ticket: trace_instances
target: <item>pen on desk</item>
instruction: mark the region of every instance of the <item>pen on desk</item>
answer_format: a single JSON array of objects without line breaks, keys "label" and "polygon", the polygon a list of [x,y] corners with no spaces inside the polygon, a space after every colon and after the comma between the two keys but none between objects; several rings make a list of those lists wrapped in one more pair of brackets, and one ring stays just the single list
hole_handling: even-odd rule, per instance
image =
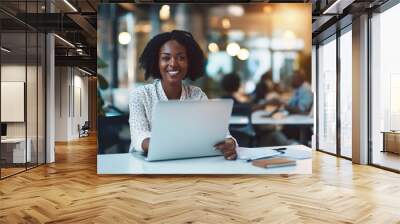
[{"label": "pen on desk", "polygon": [[[245,161],[250,162],[252,161],[255,160],[265,159],[275,157],[273,156],[260,156],[262,157],[254,158],[250,158]],[[282,147],[280,148],[271,149],[274,150],[282,154],[284,154],[284,150],[288,149],[286,147]]]},{"label": "pen on desk", "polygon": [[266,159],[273,158],[273,156],[266,156],[264,157],[252,158],[245,160],[248,162],[254,161],[255,160]]}]

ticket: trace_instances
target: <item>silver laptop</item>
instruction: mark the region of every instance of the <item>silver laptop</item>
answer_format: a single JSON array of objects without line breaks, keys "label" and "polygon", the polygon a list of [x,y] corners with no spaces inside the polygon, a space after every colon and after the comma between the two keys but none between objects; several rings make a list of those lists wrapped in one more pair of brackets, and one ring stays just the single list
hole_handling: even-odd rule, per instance
[{"label": "silver laptop", "polygon": [[152,131],[148,154],[146,160],[151,161],[190,158],[223,155],[219,150],[215,150],[214,145],[226,138],[228,133],[229,119],[231,114],[233,103],[232,99],[219,99],[217,100],[191,101],[179,101],[175,100],[165,101],[161,101],[157,103],[153,112]]}]

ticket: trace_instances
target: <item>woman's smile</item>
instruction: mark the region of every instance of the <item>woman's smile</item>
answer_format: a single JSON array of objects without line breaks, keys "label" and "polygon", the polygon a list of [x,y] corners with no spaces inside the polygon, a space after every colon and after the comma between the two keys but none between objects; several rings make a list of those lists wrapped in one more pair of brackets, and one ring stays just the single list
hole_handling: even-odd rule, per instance
[{"label": "woman's smile", "polygon": [[175,76],[181,71],[177,70],[169,70],[171,71],[167,71],[170,76]]}]

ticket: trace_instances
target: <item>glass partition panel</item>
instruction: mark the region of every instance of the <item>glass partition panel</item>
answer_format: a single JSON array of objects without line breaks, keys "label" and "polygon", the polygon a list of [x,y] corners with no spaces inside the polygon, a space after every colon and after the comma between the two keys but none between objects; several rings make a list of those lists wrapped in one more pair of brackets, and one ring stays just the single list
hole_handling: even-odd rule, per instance
[{"label": "glass partition panel", "polygon": [[342,35],[340,38],[340,96],[340,115],[341,125],[340,123],[341,130],[340,134],[341,144],[340,149],[341,151],[341,155],[350,158],[352,157],[352,34],[351,30]]},{"label": "glass partition panel", "polygon": [[400,38],[400,32],[396,28],[400,19],[400,3],[380,14],[374,15],[371,20],[372,30],[372,56],[371,93],[371,119],[372,123],[371,127],[372,147],[372,163],[378,165],[397,170],[400,170],[400,105],[399,101],[400,89],[400,64],[398,59],[398,55],[400,51],[400,45],[397,43]]},{"label": "glass partition panel", "polygon": [[26,96],[26,100],[27,108],[26,106],[27,116],[27,150],[30,151],[27,166],[32,167],[37,165],[38,149],[37,137],[38,127],[37,99],[38,97],[37,93],[38,89],[37,87],[38,73],[38,51],[37,47],[38,43],[38,37],[37,33],[32,31],[28,31],[27,36],[27,50],[28,55],[27,68],[27,74],[26,89],[27,91]]},{"label": "glass partition panel", "polygon": [[3,50],[1,50],[1,107],[1,120],[3,128],[1,144],[1,154],[2,178],[22,171],[26,169],[26,161],[30,161],[31,151],[27,151],[26,136],[26,122],[25,99],[27,66],[26,65],[26,32],[2,32],[1,37],[1,45]]},{"label": "glass partition panel", "polygon": [[319,93],[318,102],[318,149],[328,152],[336,154],[336,39],[333,40],[325,44],[319,46],[318,51],[318,95]]},{"label": "glass partition panel", "polygon": [[33,1],[0,1],[0,7],[9,13],[0,12],[0,37],[1,55],[0,59],[1,103],[1,136],[2,136],[0,148],[0,179],[36,166],[45,162],[45,62],[46,58],[45,45],[46,44],[45,35],[35,28],[23,22],[38,19],[40,18],[34,14],[45,12],[45,0],[37,0]]}]

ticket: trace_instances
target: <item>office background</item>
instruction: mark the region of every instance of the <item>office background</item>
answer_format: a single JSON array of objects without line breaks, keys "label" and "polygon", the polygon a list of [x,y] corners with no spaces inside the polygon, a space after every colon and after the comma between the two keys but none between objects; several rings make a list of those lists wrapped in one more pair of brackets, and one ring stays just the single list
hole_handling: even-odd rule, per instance
[{"label": "office background", "polygon": [[[85,31],[70,18],[68,14],[62,14],[71,10],[70,6],[61,1],[24,0],[5,0],[0,2],[0,40],[1,52],[0,61],[1,101],[1,134],[2,138],[0,148],[0,179],[31,169],[45,163],[55,162],[54,143],[60,141],[71,141],[79,138],[79,127],[91,119],[92,131],[96,124],[96,99],[97,79],[94,75],[96,70],[96,41],[91,41],[83,35]],[[79,9],[86,11],[85,20],[94,16],[95,25],[97,12],[93,12],[93,5],[86,3]],[[75,13],[72,17],[81,21],[83,17]],[[73,7],[72,14],[78,10]]]},{"label": "office background", "polygon": [[[122,3],[119,0],[0,0],[0,35],[6,32],[13,32],[16,43],[20,34],[25,42],[27,25],[32,26],[45,36],[44,47],[46,56],[42,73],[45,79],[45,123],[39,119],[37,123],[45,125],[46,164],[31,170],[29,164],[18,167],[1,167],[0,172],[0,222],[10,223],[45,222],[133,222],[144,223],[163,222],[172,223],[195,222],[249,223],[253,222],[362,223],[398,223],[400,219],[400,178],[400,158],[398,150],[400,132],[396,131],[397,86],[399,39],[398,25],[400,10],[398,0],[294,0],[289,2],[312,3],[313,70],[317,111],[327,114],[314,113],[317,134],[334,133],[334,136],[321,136],[323,147],[313,146],[313,175],[277,176],[221,175],[217,176],[201,175],[161,175],[157,176],[135,175],[103,176],[96,174],[97,143],[97,133],[93,128],[88,138],[79,138],[70,132],[77,130],[77,126],[63,126],[70,134],[68,140],[54,144],[57,125],[54,121],[57,116],[71,116],[75,97],[67,92],[73,81],[70,74],[88,76],[90,67],[97,69],[96,38],[98,4],[106,2]],[[55,69],[59,67],[70,67],[64,70],[69,77],[66,91],[55,97],[57,86]],[[90,109],[89,105],[97,106],[97,81],[91,82],[98,75],[90,75],[88,83],[89,95],[94,92],[94,98],[88,99],[88,116],[89,122],[95,110]],[[1,67],[11,52],[17,52],[19,48],[9,41],[6,45],[0,41],[1,53]],[[26,106],[28,97],[24,91],[19,90],[15,95],[24,95],[24,113],[31,110]],[[30,119],[24,117],[24,121],[12,122],[9,133],[13,134],[12,125],[22,124],[28,127]],[[344,152],[346,143],[343,138],[351,139],[351,152]],[[24,76],[28,73],[27,59],[21,64]],[[27,10],[26,4],[44,3],[34,6],[35,11]],[[56,107],[60,107],[60,98],[67,109],[55,112]],[[351,124],[342,122],[348,114],[352,113]],[[12,143],[5,148],[2,143],[0,153],[16,145]],[[351,135],[343,135],[344,129],[351,130]],[[18,83],[28,83],[29,79],[19,79]],[[326,90],[330,78],[336,80]],[[28,148],[22,144],[22,155]],[[11,169],[17,168],[17,172],[4,172]],[[106,88],[106,82],[100,81],[102,87]],[[159,1],[142,0],[154,4]],[[322,120],[335,121],[333,125]],[[281,2],[281,0],[271,0],[267,2]],[[345,81],[351,79],[351,87]],[[351,75],[347,72],[351,64]],[[26,51],[24,43],[21,51]],[[351,97],[351,107],[347,106]],[[22,142],[29,141],[27,136]],[[332,150],[331,156],[326,150]],[[176,197],[184,194],[188,197]],[[343,65],[350,60],[350,65]],[[351,55],[349,44],[351,38]],[[398,173],[385,171],[389,169]],[[252,0],[252,4],[260,1]]]}]

